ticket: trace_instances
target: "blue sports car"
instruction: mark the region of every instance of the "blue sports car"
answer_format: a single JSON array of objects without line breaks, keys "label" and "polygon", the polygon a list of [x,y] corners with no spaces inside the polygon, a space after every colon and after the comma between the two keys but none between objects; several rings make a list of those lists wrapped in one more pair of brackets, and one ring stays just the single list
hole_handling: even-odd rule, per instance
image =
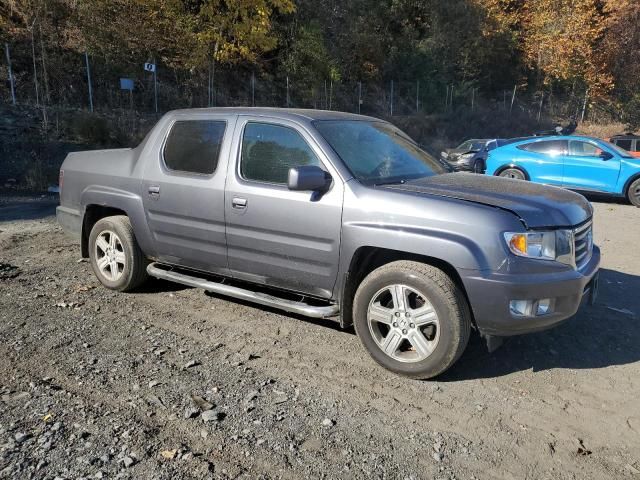
[{"label": "blue sports car", "polygon": [[588,192],[596,192],[626,197],[634,205],[640,208],[640,159],[634,157],[627,151],[601,139],[583,136],[548,136],[542,137],[521,138],[512,143],[495,149],[489,152],[486,165],[486,174],[525,180],[552,185]]}]

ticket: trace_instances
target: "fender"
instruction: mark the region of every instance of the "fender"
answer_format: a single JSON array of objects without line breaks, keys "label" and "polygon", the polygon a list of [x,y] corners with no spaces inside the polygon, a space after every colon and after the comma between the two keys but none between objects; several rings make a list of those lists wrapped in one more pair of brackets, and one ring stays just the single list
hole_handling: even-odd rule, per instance
[{"label": "fender", "polygon": [[148,256],[154,256],[153,245],[151,241],[151,233],[148,227],[145,214],[142,198],[138,195],[125,190],[105,186],[95,185],[90,185],[81,194],[82,217],[84,222],[87,206],[92,205],[97,205],[119,209],[125,212],[129,218],[137,240],[143,252]]},{"label": "fender", "polygon": [[353,222],[343,225],[341,261],[348,264],[358,248],[365,247],[375,247],[402,251],[409,254],[424,255],[440,259],[458,268],[478,270],[487,270],[492,267],[487,258],[483,249],[471,238],[457,233],[413,226],[389,225],[360,222]]}]

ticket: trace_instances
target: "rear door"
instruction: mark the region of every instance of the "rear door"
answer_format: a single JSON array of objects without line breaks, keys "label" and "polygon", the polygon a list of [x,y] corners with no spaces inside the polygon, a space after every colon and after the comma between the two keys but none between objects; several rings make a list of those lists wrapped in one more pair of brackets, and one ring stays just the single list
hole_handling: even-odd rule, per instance
[{"label": "rear door", "polygon": [[[282,119],[261,117],[239,116],[234,142],[237,154],[236,162],[230,161],[227,179],[225,202],[229,267],[233,276],[241,279],[325,298],[330,297],[337,277],[344,187],[340,178],[310,134],[301,125]],[[314,192],[290,191],[286,185],[289,167],[316,164],[331,174],[333,181],[331,188],[321,196]]]},{"label": "rear door", "polygon": [[602,149],[597,143],[583,140],[569,140],[569,146],[567,154],[564,161],[564,171],[563,186],[570,188],[609,192],[614,192],[620,169],[620,162],[617,156],[607,159],[601,157]]},{"label": "rear door", "polygon": [[567,150],[567,140],[542,140],[523,144],[516,148],[528,152],[527,154],[517,158],[516,163],[524,167],[529,174],[531,181],[552,185],[562,185],[564,162],[564,156]]},{"label": "rear door", "polygon": [[220,115],[176,117],[170,125],[162,145],[147,160],[142,188],[146,215],[158,260],[169,263],[205,270],[224,273],[227,267],[224,209],[224,183],[235,117]]}]

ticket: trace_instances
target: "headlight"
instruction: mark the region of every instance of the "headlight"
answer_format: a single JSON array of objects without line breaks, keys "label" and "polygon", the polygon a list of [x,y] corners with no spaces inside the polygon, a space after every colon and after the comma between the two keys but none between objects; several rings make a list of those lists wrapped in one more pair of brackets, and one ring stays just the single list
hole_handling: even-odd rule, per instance
[{"label": "headlight", "polygon": [[468,152],[470,153],[461,154],[458,158],[458,160],[468,160],[472,158],[475,154],[474,152]]},{"label": "headlight", "polygon": [[508,232],[503,235],[509,249],[513,254],[524,257],[558,261],[570,265],[575,266],[573,232],[570,230],[557,230],[553,231],[541,231],[521,233],[516,233]]}]

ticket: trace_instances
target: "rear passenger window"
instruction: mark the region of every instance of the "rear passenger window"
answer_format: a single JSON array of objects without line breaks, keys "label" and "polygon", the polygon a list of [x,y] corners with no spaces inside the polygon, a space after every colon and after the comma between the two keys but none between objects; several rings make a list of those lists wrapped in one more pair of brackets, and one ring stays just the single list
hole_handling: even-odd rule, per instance
[{"label": "rear passenger window", "polygon": [[222,121],[202,120],[186,120],[174,122],[166,142],[164,150],[164,161],[167,168],[171,170],[197,174],[212,174],[216,169],[221,146],[227,122]]},{"label": "rear passenger window", "polygon": [[240,169],[241,176],[248,180],[278,184],[287,184],[289,168],[299,166],[312,165],[321,166],[320,162],[310,147],[300,134],[294,129],[278,125],[259,123],[248,123],[245,128],[243,136]]},{"label": "rear passenger window", "polygon": [[544,154],[553,155],[560,155],[565,153],[567,149],[567,142],[562,140],[551,140],[547,141],[542,141],[534,142],[522,145],[517,148],[527,151]]}]

